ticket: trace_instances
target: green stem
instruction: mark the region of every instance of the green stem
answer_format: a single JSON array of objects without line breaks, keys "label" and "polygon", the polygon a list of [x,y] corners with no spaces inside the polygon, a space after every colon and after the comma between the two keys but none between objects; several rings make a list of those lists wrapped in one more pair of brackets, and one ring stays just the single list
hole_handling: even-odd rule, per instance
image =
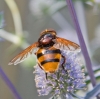
[{"label": "green stem", "polygon": [[23,30],[22,29],[22,25],[20,13],[18,9],[17,5],[14,0],[5,0],[5,1],[9,8],[11,12],[13,19],[15,27],[15,32],[18,36],[22,36]]}]

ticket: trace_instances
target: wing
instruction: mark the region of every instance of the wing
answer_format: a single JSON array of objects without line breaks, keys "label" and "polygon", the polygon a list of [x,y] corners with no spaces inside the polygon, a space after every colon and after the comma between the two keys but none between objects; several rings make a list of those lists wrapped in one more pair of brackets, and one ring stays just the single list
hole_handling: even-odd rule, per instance
[{"label": "wing", "polygon": [[8,65],[9,65],[13,64],[16,65],[21,62],[23,61],[36,50],[38,45],[38,42],[37,42],[33,44],[24,50],[11,60]]},{"label": "wing", "polygon": [[80,46],[77,44],[71,41],[64,39],[65,38],[56,37],[56,38],[55,42],[54,47],[58,48],[62,50],[67,50],[74,51],[79,49],[80,51]]}]

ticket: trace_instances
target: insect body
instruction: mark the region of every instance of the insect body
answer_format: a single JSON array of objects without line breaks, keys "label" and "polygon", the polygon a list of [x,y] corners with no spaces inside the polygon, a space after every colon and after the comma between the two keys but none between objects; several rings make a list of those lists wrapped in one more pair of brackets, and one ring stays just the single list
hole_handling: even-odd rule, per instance
[{"label": "insect body", "polygon": [[41,48],[37,51],[36,55],[38,60],[39,66],[41,66],[42,69],[46,72],[50,72],[51,73],[55,72],[58,68],[61,57],[61,51],[58,49],[53,47],[49,47],[48,49]]},{"label": "insect body", "polygon": [[[63,38],[57,37],[56,32],[57,31],[51,30],[46,30],[48,29],[44,30],[41,34],[40,37],[37,42],[36,42],[17,55],[17,56],[10,61],[9,65],[13,64],[15,65],[21,62],[28,57],[29,54],[35,53],[35,54],[37,57],[37,61],[40,67],[40,68],[44,70],[47,75],[48,72],[52,73],[56,72],[58,70],[60,61],[62,57],[64,60],[64,62],[61,64],[64,70],[63,64],[65,63],[65,58],[64,57],[61,53],[61,50],[66,50],[75,51],[76,49],[80,49],[79,45],[71,41],[67,40]],[[47,79],[47,76],[46,77]]]}]

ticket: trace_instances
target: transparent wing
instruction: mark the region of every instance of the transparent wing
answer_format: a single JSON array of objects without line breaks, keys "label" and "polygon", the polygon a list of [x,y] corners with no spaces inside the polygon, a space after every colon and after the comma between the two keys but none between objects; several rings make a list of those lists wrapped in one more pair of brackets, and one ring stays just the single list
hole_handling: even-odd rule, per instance
[{"label": "transparent wing", "polygon": [[23,61],[29,56],[33,53],[38,49],[37,46],[38,46],[38,42],[35,43],[31,45],[20,53],[10,61],[8,65],[14,64],[15,65],[16,65],[21,62]]},{"label": "transparent wing", "polygon": [[71,41],[67,40],[63,38],[57,37],[55,41],[54,47],[58,48],[62,50],[70,50],[71,51],[80,50],[80,46],[77,44]]}]

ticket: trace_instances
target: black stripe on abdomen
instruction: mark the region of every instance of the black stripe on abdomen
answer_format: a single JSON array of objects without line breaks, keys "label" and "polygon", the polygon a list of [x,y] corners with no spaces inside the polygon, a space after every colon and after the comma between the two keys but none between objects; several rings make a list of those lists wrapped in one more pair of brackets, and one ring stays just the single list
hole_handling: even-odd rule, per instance
[{"label": "black stripe on abdomen", "polygon": [[42,65],[49,62],[59,62],[59,59],[48,59],[43,61],[42,60],[41,65]]},{"label": "black stripe on abdomen", "polygon": [[44,55],[49,54],[57,53],[61,54],[60,50],[58,49],[54,50],[47,50],[43,53],[39,53],[37,54],[37,58],[38,58]]}]

